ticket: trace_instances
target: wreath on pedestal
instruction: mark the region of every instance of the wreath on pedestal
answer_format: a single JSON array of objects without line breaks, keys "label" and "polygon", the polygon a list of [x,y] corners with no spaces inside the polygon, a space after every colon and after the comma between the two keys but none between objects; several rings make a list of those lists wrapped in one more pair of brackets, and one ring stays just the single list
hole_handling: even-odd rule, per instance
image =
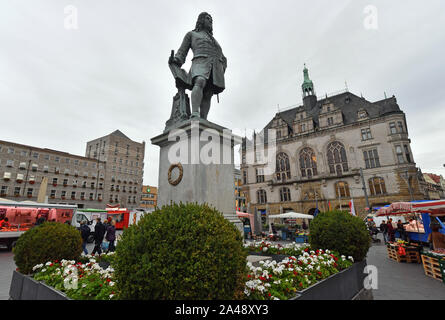
[{"label": "wreath on pedestal", "polygon": [[[183,168],[181,164],[182,163],[179,163],[171,165],[168,171],[168,181],[171,185],[175,186],[177,185],[181,182],[183,175]],[[172,171],[176,168],[178,168],[179,172],[179,176],[174,180],[172,180]]]}]

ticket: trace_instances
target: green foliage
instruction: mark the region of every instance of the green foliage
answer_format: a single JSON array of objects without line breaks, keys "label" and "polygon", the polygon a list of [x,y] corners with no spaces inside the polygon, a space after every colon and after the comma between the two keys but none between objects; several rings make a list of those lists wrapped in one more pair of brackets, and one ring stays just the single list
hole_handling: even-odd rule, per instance
[{"label": "green foliage", "polygon": [[80,233],[75,227],[60,223],[52,222],[47,222],[25,232],[18,240],[16,245],[13,250],[15,262],[20,272],[24,274],[28,274],[32,272],[33,266],[49,261],[65,259],[71,260],[76,258],[81,254],[82,248],[82,241]]},{"label": "green foliage", "polygon": [[365,223],[361,219],[343,211],[333,211],[329,212],[319,213],[310,225],[310,231],[309,242],[313,249],[327,249],[336,251],[345,256],[352,256],[356,262],[361,261],[365,258],[370,246],[371,239]]},{"label": "green foliage", "polygon": [[247,254],[243,247],[242,236],[233,224],[224,218],[220,212],[206,205],[186,204],[181,203],[163,207],[150,214],[145,215],[138,223],[125,230],[117,247],[114,265],[116,282],[120,292],[120,299],[166,299],[170,300],[219,299],[235,299],[242,298],[246,273],[246,258]]}]

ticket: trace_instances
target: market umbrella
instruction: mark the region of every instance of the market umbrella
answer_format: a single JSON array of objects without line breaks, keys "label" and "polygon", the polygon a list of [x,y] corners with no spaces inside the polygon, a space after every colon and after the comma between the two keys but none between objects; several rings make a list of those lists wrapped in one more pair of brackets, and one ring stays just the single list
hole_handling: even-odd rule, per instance
[{"label": "market umbrella", "polygon": [[285,218],[296,219],[313,219],[315,218],[311,215],[304,214],[300,213],[292,212],[288,212],[283,214],[273,215],[269,216],[269,219],[281,219]]}]

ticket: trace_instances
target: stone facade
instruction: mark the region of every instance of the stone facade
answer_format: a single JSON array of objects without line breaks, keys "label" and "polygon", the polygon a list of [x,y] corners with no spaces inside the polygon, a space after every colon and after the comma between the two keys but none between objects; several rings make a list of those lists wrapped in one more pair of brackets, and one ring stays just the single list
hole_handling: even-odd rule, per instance
[{"label": "stone facade", "polygon": [[[50,204],[67,204],[76,205],[80,208],[105,208],[107,203],[116,204],[116,202],[131,209],[139,207],[143,172],[145,144],[133,142],[118,130],[107,136],[87,143],[86,157],[71,154],[54,150],[29,146],[0,140],[0,197],[17,201],[31,200],[36,202],[43,179],[47,177],[46,195]],[[114,158],[123,160],[122,168],[126,169],[127,173],[122,169],[120,174],[115,167]],[[96,150],[96,144],[100,144],[101,148]],[[118,142],[118,149],[114,148]],[[131,146],[127,150],[127,145]]]},{"label": "stone facade", "polygon": [[[303,106],[277,113],[263,131],[255,136],[252,140],[244,139],[241,151],[242,159],[241,170],[243,175],[247,175],[247,183],[243,190],[249,194],[251,210],[258,209],[264,212],[267,204],[271,214],[290,211],[312,214],[317,206],[322,211],[338,208],[349,210],[349,200],[354,199],[356,212],[365,216],[367,206],[363,186],[363,179],[367,191],[369,207],[379,207],[393,202],[427,198],[422,187],[422,176],[413,159],[405,114],[400,110],[395,97],[375,102],[370,102],[347,91],[320,100],[309,92],[315,92],[313,89],[303,93]],[[308,85],[305,74],[306,90]]]},{"label": "stone facade", "polygon": [[39,148],[0,140],[0,197],[16,201],[22,201],[27,200],[36,201],[43,178],[47,178],[46,194],[48,198],[48,202],[54,204],[70,204],[88,208],[104,208],[104,192],[105,188],[104,175],[106,166],[106,162],[54,150]]}]

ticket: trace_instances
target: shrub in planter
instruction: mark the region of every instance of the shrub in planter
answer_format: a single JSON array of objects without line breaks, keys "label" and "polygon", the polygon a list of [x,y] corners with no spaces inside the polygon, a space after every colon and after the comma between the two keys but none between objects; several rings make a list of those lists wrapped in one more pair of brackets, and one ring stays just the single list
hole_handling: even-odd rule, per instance
[{"label": "shrub in planter", "polygon": [[24,233],[18,240],[13,250],[15,262],[20,272],[24,274],[28,274],[32,272],[32,268],[36,265],[49,261],[66,259],[73,260],[79,257],[82,251],[82,241],[80,233],[75,227],[60,223],[54,222],[47,222],[39,226],[32,228]]},{"label": "shrub in planter", "polygon": [[309,243],[313,249],[328,249],[336,251],[345,256],[352,256],[357,263],[365,258],[370,246],[371,239],[365,223],[361,219],[343,211],[332,211],[330,212],[319,213],[310,225],[310,230]]},{"label": "shrub in planter", "polygon": [[118,244],[114,263],[115,277],[120,293],[120,299],[165,299],[172,300],[217,299],[221,300],[242,298],[246,273],[246,258],[247,254],[243,247],[242,235],[231,222],[225,219],[221,213],[207,205],[189,204],[182,203],[164,207],[142,217],[138,223],[125,230]]}]

